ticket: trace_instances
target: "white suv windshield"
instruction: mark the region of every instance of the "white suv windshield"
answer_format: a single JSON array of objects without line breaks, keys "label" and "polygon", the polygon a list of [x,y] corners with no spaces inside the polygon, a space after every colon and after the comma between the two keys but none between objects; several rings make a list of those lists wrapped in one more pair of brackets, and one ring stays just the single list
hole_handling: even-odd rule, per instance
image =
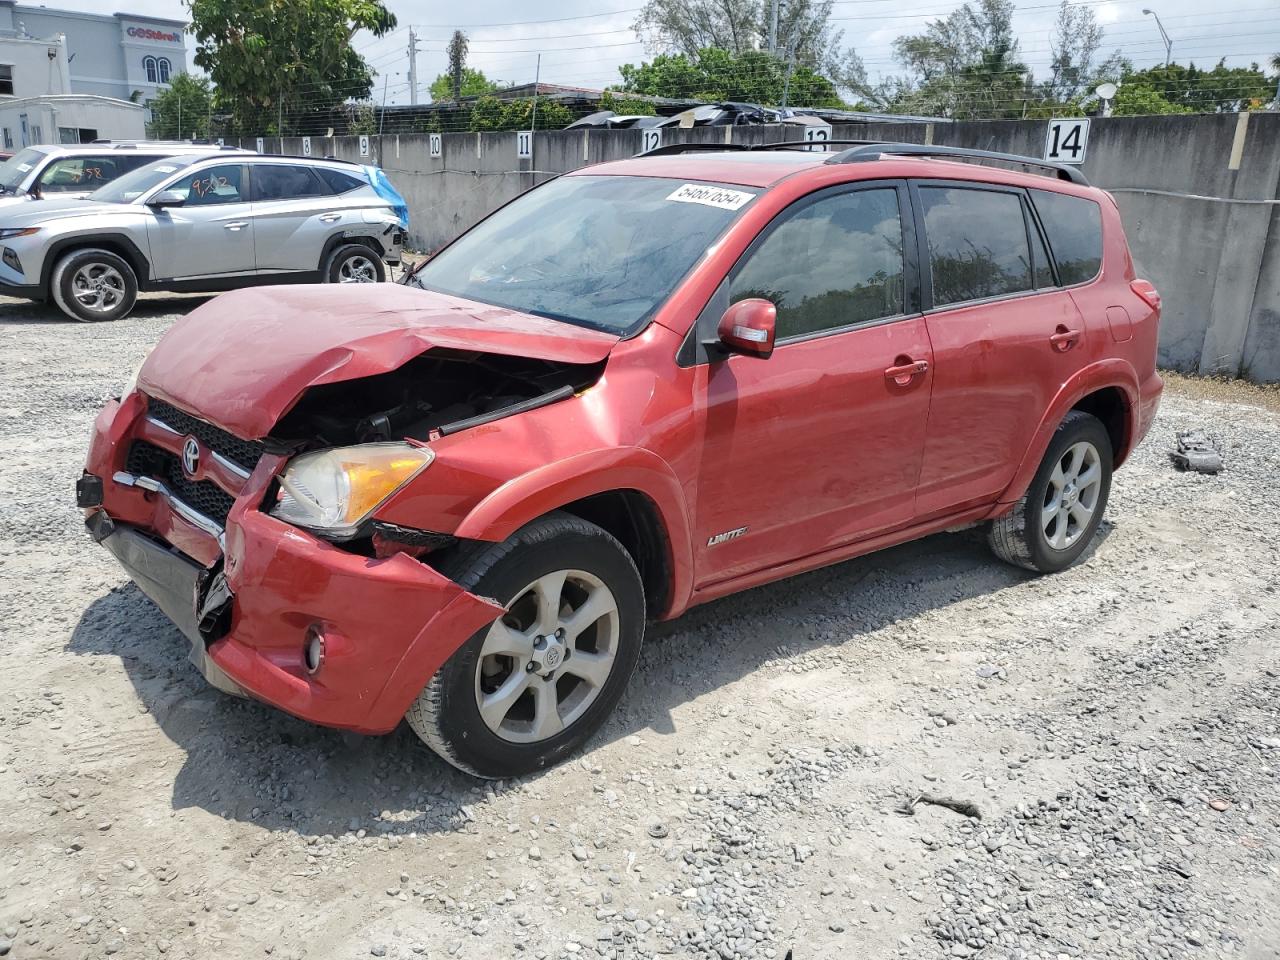
[{"label": "white suv windshield", "polygon": [[29,147],[23,149],[9,159],[0,164],[0,190],[7,192],[13,192],[38,164],[42,162],[47,155],[45,152]]},{"label": "white suv windshield", "polygon": [[179,170],[207,157],[199,155],[170,157],[150,163],[122,176],[91,194],[89,199],[100,202],[130,203],[166,180]]},{"label": "white suv windshield", "polygon": [[483,221],[427,263],[414,276],[423,288],[627,336],[642,327],[719,235],[760,192],[754,188],[645,177],[584,175],[563,177],[531,191]]}]

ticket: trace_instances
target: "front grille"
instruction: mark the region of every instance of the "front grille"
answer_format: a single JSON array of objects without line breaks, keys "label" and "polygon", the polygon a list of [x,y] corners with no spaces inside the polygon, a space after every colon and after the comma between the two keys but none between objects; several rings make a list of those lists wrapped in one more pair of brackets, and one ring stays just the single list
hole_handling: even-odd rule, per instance
[{"label": "front grille", "polygon": [[186,413],[160,399],[148,398],[148,415],[178,433],[196,437],[204,447],[231,461],[251,474],[264,452],[263,443],[243,440],[215,426]]},{"label": "front grille", "polygon": [[234,501],[233,497],[208,480],[194,481],[186,477],[183,473],[179,456],[144,441],[134,441],[130,447],[126,462],[126,470],[131,474],[153,478],[165,484],[174,496],[192,509],[224,526]]}]

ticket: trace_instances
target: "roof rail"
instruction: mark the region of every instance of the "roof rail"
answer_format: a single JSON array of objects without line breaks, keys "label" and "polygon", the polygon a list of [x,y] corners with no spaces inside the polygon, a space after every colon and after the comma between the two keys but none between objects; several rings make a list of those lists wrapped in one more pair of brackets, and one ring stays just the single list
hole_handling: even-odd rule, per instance
[{"label": "roof rail", "polygon": [[747,145],[728,143],[706,143],[695,142],[691,143],[676,143],[660,146],[635,156],[640,157],[647,157],[679,154],[689,152],[711,152],[742,151],[748,149]]},{"label": "roof rail", "polygon": [[884,142],[856,146],[832,156],[826,163],[849,163],[881,160],[885,155],[928,157],[951,157],[963,159],[993,161],[1039,167],[1050,171],[1058,178],[1083,186],[1090,186],[1089,182],[1079,170],[1069,165],[1020,155],[960,147]]}]

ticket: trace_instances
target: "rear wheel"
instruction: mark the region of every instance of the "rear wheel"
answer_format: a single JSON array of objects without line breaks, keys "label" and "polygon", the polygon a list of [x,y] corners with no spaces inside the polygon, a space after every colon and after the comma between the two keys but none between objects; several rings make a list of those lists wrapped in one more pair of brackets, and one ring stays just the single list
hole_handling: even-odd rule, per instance
[{"label": "rear wheel", "polygon": [[54,267],[50,283],[51,293],[56,304],[69,317],[84,322],[115,321],[129,314],[136,301],[138,289],[137,277],[127,261],[109,250],[92,248],[75,251],[61,258]]},{"label": "rear wheel", "polygon": [[644,590],[632,558],[615,538],[599,527],[565,514],[554,514],[526,526],[503,543],[470,545],[440,567],[472,593],[494,597],[507,608],[505,616],[474,634],[433,677],[405,716],[412,728],[440,756],[463,771],[488,779],[518,776],[554,765],[572,754],[603,723],[621,697],[638,657],[644,626]]},{"label": "rear wheel", "polygon": [[1113,453],[1108,433],[1099,419],[1082,411],[1071,411],[1058,427],[1039,468],[1028,489],[1010,513],[992,522],[988,540],[995,554],[1007,562],[1040,572],[1057,572],[1073,564],[1090,544],[1102,519],[1109,495]]},{"label": "rear wheel", "polygon": [[323,281],[329,283],[375,283],[384,281],[386,274],[385,267],[380,256],[369,247],[363,244],[345,244],[335,249],[330,255],[322,271]]}]

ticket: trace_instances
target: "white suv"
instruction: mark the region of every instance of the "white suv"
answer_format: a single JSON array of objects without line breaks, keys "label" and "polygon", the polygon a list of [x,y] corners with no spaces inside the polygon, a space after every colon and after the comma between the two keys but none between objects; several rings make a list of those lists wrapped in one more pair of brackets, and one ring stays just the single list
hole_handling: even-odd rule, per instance
[{"label": "white suv", "polygon": [[0,208],[22,200],[53,198],[84,197],[126,173],[157,160],[182,154],[206,154],[214,149],[248,153],[240,148],[193,144],[186,142],[142,141],[120,141],[73,145],[37,145],[24,148],[0,165]]},{"label": "white suv", "polygon": [[399,263],[408,219],[407,206],[380,169],[344,161],[208,152],[173,156],[136,169],[84,199],[57,199],[0,208],[0,293],[35,300],[52,299],[66,315],[82,321],[114,321],[129,314],[140,291],[212,292],[260,284],[320,282],[379,282],[386,279],[385,263]]}]

